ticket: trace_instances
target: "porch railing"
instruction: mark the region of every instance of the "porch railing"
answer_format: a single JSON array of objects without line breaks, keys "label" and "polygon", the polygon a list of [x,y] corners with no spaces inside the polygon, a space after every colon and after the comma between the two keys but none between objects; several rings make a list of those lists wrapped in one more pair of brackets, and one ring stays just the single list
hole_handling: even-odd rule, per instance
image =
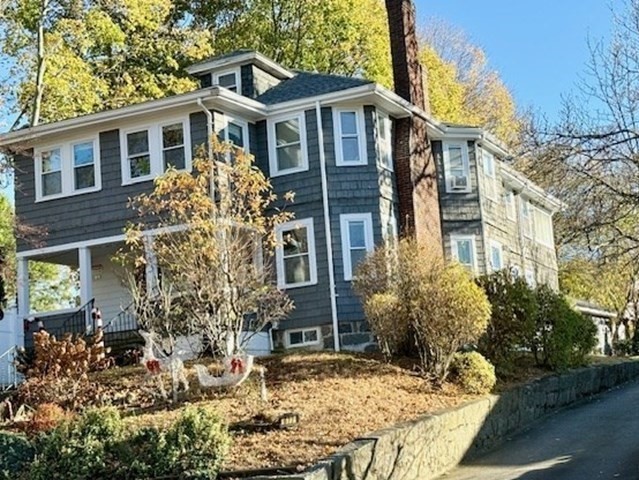
[{"label": "porch railing", "polygon": [[125,308],[110,320],[106,322],[103,328],[104,334],[105,346],[110,348],[113,351],[129,348],[142,343],[142,338],[138,333],[138,324],[135,316],[133,302]]},{"label": "porch railing", "polygon": [[95,299],[92,299],[75,312],[65,319],[59,327],[55,327],[46,330],[51,334],[58,338],[68,333],[84,336],[95,331],[95,325],[91,314],[95,304]]},{"label": "porch railing", "polygon": [[0,391],[5,391],[16,388],[21,381],[21,376],[17,370],[17,358],[18,350],[17,346],[13,346],[0,355]]}]

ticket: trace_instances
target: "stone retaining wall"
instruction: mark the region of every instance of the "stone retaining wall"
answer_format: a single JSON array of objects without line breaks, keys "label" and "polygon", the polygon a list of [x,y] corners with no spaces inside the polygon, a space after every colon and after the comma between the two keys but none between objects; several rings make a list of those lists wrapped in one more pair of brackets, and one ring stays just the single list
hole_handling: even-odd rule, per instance
[{"label": "stone retaining wall", "polygon": [[319,462],[304,473],[293,475],[252,477],[255,480],[428,480],[436,477],[457,465],[462,459],[471,457],[496,446],[508,435],[524,427],[555,409],[575,403],[592,395],[639,377],[639,360],[607,365],[598,365],[540,379],[498,395],[492,395],[379,431],[356,440],[326,459]]}]

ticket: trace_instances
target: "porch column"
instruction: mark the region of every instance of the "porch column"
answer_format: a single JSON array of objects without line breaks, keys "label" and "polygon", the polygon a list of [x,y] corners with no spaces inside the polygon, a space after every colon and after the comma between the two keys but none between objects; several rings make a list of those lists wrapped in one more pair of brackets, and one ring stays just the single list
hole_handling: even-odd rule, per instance
[{"label": "porch column", "polygon": [[30,312],[30,303],[29,299],[30,295],[28,260],[27,258],[17,258],[17,285],[18,307],[18,312],[19,318],[24,319],[28,317]]},{"label": "porch column", "polygon": [[78,250],[78,262],[80,274],[80,302],[83,306],[93,298],[92,283],[91,262],[91,252],[89,247],[80,247]]}]

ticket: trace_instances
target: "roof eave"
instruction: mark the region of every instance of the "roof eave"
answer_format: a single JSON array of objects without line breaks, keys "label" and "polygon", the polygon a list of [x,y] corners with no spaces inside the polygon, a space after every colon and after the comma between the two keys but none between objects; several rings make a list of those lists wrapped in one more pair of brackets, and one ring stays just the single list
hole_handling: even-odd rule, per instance
[{"label": "roof eave", "polygon": [[258,52],[246,52],[246,53],[231,57],[225,58],[218,60],[209,60],[186,67],[187,74],[195,75],[215,69],[230,68],[234,66],[240,66],[249,62],[253,62],[263,70],[277,77],[286,78],[291,78],[295,76],[294,73]]}]

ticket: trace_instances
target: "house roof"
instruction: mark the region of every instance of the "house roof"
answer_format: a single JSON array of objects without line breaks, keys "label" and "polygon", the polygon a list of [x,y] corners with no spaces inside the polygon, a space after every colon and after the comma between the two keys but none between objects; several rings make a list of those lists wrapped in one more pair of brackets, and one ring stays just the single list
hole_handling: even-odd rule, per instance
[{"label": "house roof", "polygon": [[207,59],[187,67],[186,70],[189,74],[195,75],[212,71],[226,69],[240,66],[244,64],[251,63],[255,64],[263,70],[280,79],[284,79],[293,77],[294,73],[266,56],[256,51],[247,49],[240,49],[235,51],[213,57]]},{"label": "house roof", "polygon": [[583,300],[575,300],[575,309],[580,312],[584,314],[589,315],[596,317],[609,318],[613,318],[617,317],[617,314],[609,309],[602,307],[597,304]]},{"label": "house roof", "polygon": [[293,78],[283,81],[256,98],[256,100],[268,105],[301,99],[349,89],[372,84],[372,81],[351,77],[305,72],[297,72]]}]

